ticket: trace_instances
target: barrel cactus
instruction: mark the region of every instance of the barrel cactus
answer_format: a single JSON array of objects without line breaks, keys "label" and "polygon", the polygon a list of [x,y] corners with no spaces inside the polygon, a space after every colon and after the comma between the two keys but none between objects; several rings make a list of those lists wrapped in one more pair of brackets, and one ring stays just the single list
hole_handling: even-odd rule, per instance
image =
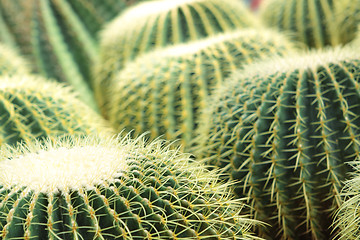
[{"label": "barrel cactus", "polygon": [[213,88],[222,85],[224,79],[234,70],[257,59],[262,59],[276,54],[285,55],[290,51],[294,50],[285,37],[273,31],[247,29],[221,34],[213,37],[155,51],[139,57],[134,62],[128,63],[110,83],[108,96],[109,100],[109,120],[116,129],[136,130],[133,132],[138,134],[148,131],[153,139],[161,135],[170,140],[180,139],[183,146],[189,145],[197,125],[198,114],[208,103],[208,98]]},{"label": "barrel cactus", "polygon": [[82,135],[93,134],[103,135],[112,134],[112,131],[100,116],[79,100],[75,96],[68,87],[65,87],[61,84],[49,81],[38,77],[30,76],[20,76],[16,75],[11,77],[7,76],[0,77],[0,145],[6,144],[13,145],[19,142],[30,142],[37,138],[38,139],[49,136],[54,137],[59,135],[74,134]]},{"label": "barrel cactus", "polygon": [[[125,62],[132,60],[140,54],[157,48],[204,38],[219,33],[241,28],[259,26],[258,22],[251,12],[239,1],[229,0],[158,0],[141,3],[125,11],[118,17],[106,26],[100,37],[100,59],[95,69],[93,81],[93,86],[98,104],[101,109],[107,100],[104,93],[108,90],[108,82],[116,72],[124,66]],[[102,114],[107,117],[106,112]]]},{"label": "barrel cactus", "polygon": [[85,1],[79,0],[16,0],[12,1],[4,0],[0,0],[0,14],[3,18],[5,24],[21,51],[33,65],[34,72],[39,73],[48,78],[53,78],[61,82],[68,82],[78,91],[81,98],[88,104],[94,108],[97,108],[90,85],[91,66],[96,60],[98,56],[98,49],[97,34],[101,27],[108,21],[125,9],[129,1],[123,0],[89,0]]},{"label": "barrel cactus", "polygon": [[0,75],[6,75],[23,74],[27,74],[31,72],[28,68],[28,64],[15,50],[15,49],[2,43],[0,43]]},{"label": "barrel cactus", "polygon": [[325,46],[333,46],[345,44],[354,38],[355,31],[360,19],[356,15],[360,9],[359,0],[339,0],[335,1],[331,0],[265,0],[260,10],[263,22],[269,26],[285,31],[291,32],[296,40],[302,42],[307,46],[313,48],[322,48]]},{"label": "barrel cactus", "polygon": [[255,218],[268,223],[273,227],[267,230],[259,229],[260,235],[268,238],[297,239],[331,239],[329,227],[333,221],[331,215],[341,204],[339,193],[350,169],[346,162],[355,160],[360,154],[360,54],[352,48],[334,48],[336,49],[319,50],[282,58],[275,58],[244,67],[245,70],[235,72],[222,88],[218,90],[208,102],[208,107],[199,118],[196,155],[200,159],[205,159],[210,165],[220,168],[230,178],[239,182],[234,188],[239,196],[249,196]]},{"label": "barrel cactus", "polygon": [[0,235],[2,239],[121,239],[134,240],[151,239],[155,240],[178,239],[232,239],[251,239],[248,228],[252,221],[238,214],[242,207],[241,202],[231,198],[225,184],[216,184],[216,177],[203,169],[199,164],[189,164],[189,156],[164,147],[162,142],[145,143],[140,139],[101,139],[91,138],[81,139],[70,137],[71,138],[20,147],[16,148],[2,147],[0,160]]},{"label": "barrel cactus", "polygon": [[360,193],[359,183],[360,179],[359,175],[360,171],[359,161],[350,163],[354,166],[354,171],[350,179],[346,181],[344,188],[342,190],[341,194],[343,198],[343,202],[340,207],[336,214],[334,224],[339,230],[337,237],[337,239],[342,240],[358,240],[360,236],[360,232],[359,228],[360,222],[359,206],[360,200]]}]

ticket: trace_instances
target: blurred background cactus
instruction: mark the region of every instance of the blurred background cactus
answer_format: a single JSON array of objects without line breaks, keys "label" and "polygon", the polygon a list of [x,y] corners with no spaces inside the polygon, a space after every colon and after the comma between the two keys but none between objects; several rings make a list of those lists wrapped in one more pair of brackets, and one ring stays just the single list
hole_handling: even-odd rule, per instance
[{"label": "blurred background cactus", "polygon": [[[142,53],[158,48],[175,44],[183,43],[208,37],[215,34],[248,27],[260,27],[259,22],[251,12],[244,5],[241,1],[227,0],[158,0],[145,2],[128,9],[106,26],[104,30],[101,34],[100,53],[99,63],[95,70],[93,85],[97,102],[101,109],[107,101],[106,94],[108,83],[115,73],[124,66],[125,62],[133,60]],[[107,118],[106,112],[101,113]]]},{"label": "blurred background cactus", "polygon": [[77,99],[75,94],[68,88],[59,83],[51,82],[42,78],[23,75],[25,76],[0,76],[0,145],[7,144],[15,145],[19,142],[30,142],[36,139],[47,137],[53,137],[61,135],[87,135],[91,134],[102,135],[108,135],[112,134],[112,130],[102,118],[81,101]]},{"label": "blurred background cactus", "polygon": [[232,199],[226,184],[217,184],[216,174],[206,171],[198,163],[189,164],[190,156],[164,147],[163,142],[154,142],[146,144],[140,139],[99,139],[95,138],[79,139],[72,137],[68,139],[60,139],[43,144],[33,144],[15,149],[1,147],[0,166],[0,219],[1,235],[3,239],[128,239],[159,239],[220,239],[224,240],[243,239],[252,239],[249,227],[254,223],[250,219],[239,215],[243,206],[240,201]]},{"label": "blurred background cactus", "polygon": [[161,136],[170,140],[181,139],[180,143],[185,147],[189,147],[195,131],[199,112],[208,105],[208,98],[214,88],[223,85],[226,77],[234,70],[239,68],[248,63],[274,55],[286,55],[290,52],[296,50],[287,38],[278,33],[264,29],[245,29],[218,35],[201,40],[195,41],[158,50],[139,57],[133,62],[129,62],[112,81],[109,81],[107,99],[109,99],[109,120],[117,130],[125,129],[129,131],[136,130],[132,133],[140,134],[149,130],[151,138]]},{"label": "blurred background cactus", "polygon": [[351,41],[354,37],[357,26],[360,22],[360,18],[358,13],[360,9],[360,0],[340,0],[336,1],[330,0],[264,0],[261,6],[260,14],[264,24],[270,27],[293,34],[294,38],[308,47],[313,48],[322,48],[325,46],[332,46],[343,45]]},{"label": "blurred background cactus", "polygon": [[215,93],[209,102],[209,106],[199,121],[198,151],[197,158],[206,159],[208,163],[221,169],[232,179],[240,181],[236,188],[236,193],[241,197],[248,196],[256,219],[269,223],[271,227],[259,230],[260,236],[270,239],[331,239],[332,214],[342,204],[339,193],[348,174],[351,170],[346,162],[356,160],[360,155],[360,82],[360,55],[353,49],[338,48],[275,59],[244,66],[244,70],[235,72],[222,88]]},{"label": "blurred background cactus", "polygon": [[98,43],[97,34],[103,25],[124,10],[127,6],[135,3],[137,1],[115,0],[90,0],[86,1],[78,0],[10,0],[0,0],[0,33],[7,31],[0,39],[4,38],[4,42],[9,42],[13,39],[15,45],[19,46],[20,51],[31,64],[33,71],[46,77],[56,79],[57,81],[70,83],[78,92],[82,100],[95,109],[97,108],[90,85],[91,71],[92,65],[96,60],[98,56]]},{"label": "blurred background cactus", "polygon": [[25,74],[29,74],[30,72],[29,65],[21,55],[17,52],[16,53],[16,49],[2,43],[0,43],[0,76],[4,75]]}]

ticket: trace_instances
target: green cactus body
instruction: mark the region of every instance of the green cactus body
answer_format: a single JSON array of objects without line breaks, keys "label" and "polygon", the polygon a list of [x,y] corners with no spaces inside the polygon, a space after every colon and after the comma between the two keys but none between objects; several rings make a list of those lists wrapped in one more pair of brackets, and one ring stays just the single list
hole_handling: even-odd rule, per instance
[{"label": "green cactus body", "polygon": [[345,182],[345,186],[342,190],[341,194],[343,198],[343,201],[335,216],[334,225],[339,231],[336,239],[343,240],[358,240],[360,236],[360,229],[359,231],[360,219],[359,210],[360,196],[359,194],[360,190],[359,186],[360,178],[359,176],[360,170],[358,159],[351,163],[354,169],[350,179]]},{"label": "green cactus body", "polygon": [[130,131],[135,128],[134,133],[138,134],[148,131],[153,139],[161,135],[170,140],[181,139],[180,143],[184,146],[188,145],[193,137],[199,111],[208,105],[207,99],[213,88],[220,86],[231,71],[239,68],[244,64],[276,54],[284,55],[293,50],[292,45],[281,35],[271,31],[247,29],[219,35],[215,37],[200,40],[155,51],[142,56],[127,64],[114,79],[109,86],[109,121],[119,130],[124,128]]},{"label": "green cactus body", "polygon": [[[204,38],[208,36],[241,28],[259,26],[258,22],[252,14],[240,1],[228,0],[161,0],[141,3],[134,7],[130,8],[106,26],[101,35],[100,46],[100,58],[99,63],[95,69],[93,84],[96,99],[101,110],[108,99],[106,95],[109,82],[116,72],[124,66],[125,62],[132,60],[137,56],[143,53],[157,48]],[[103,114],[107,119],[106,110]]]},{"label": "green cactus body", "polygon": [[4,76],[0,78],[0,145],[7,144],[12,145],[22,141],[29,142],[37,138],[49,137],[53,137],[66,134],[72,135],[73,134],[83,135],[92,134],[104,135],[111,134],[111,130],[100,116],[94,112],[87,106],[75,97],[68,88],[57,83],[49,82],[48,80],[27,76],[16,76],[10,77]]},{"label": "green cactus body", "polygon": [[0,76],[3,75],[25,74],[29,74],[31,72],[28,68],[28,64],[15,50],[15,49],[10,46],[0,43]]},{"label": "green cactus body", "polygon": [[360,22],[356,16],[357,13],[360,9],[359,1],[343,0],[338,1],[328,0],[265,0],[261,9],[261,17],[266,25],[276,28],[283,31],[287,31],[293,33],[295,39],[309,47],[314,48],[321,48],[325,46],[334,46],[347,43],[354,37],[355,29]]},{"label": "green cactus body", "polygon": [[3,147],[0,164],[0,235],[3,240],[24,239],[44,239],[48,240],[67,239],[119,239],[136,240],[151,239],[155,240],[190,239],[224,240],[229,239],[251,239],[248,229],[252,221],[239,215],[242,206],[241,202],[231,198],[226,184],[219,185],[211,172],[205,171],[200,164],[189,164],[189,156],[163,147],[162,141],[145,144],[142,140],[120,139],[102,140],[91,138],[84,139],[70,138],[41,144],[33,144],[15,149]]},{"label": "green cactus body", "polygon": [[0,11],[6,25],[23,53],[33,65],[34,71],[48,78],[53,78],[58,81],[70,83],[78,91],[80,96],[86,103],[94,108],[97,108],[90,85],[91,66],[96,62],[98,55],[98,49],[97,34],[101,27],[104,23],[117,15],[120,11],[125,9],[126,5],[125,0],[92,0],[88,1],[78,0],[16,0],[12,1],[4,0],[0,0]]},{"label": "green cactus body", "polygon": [[210,165],[220,167],[232,179],[240,181],[235,190],[239,196],[248,196],[256,218],[268,223],[273,227],[268,230],[260,229],[260,236],[283,239],[330,239],[331,214],[338,208],[341,202],[339,192],[350,168],[344,163],[353,160],[360,155],[360,80],[360,55],[353,49],[337,48],[320,51],[316,51],[297,56],[278,58],[247,66],[241,71],[235,72],[222,88],[208,101],[210,105],[200,118],[198,131],[196,156],[200,159],[206,159]]}]

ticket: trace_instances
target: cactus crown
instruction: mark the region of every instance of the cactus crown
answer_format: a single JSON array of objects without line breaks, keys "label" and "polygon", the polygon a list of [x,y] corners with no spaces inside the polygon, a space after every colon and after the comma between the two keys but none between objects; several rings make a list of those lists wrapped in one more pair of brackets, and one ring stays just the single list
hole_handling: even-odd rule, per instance
[{"label": "cactus crown", "polygon": [[[200,144],[197,156],[222,169],[232,178],[241,182],[235,190],[241,196],[248,195],[256,217],[272,225],[273,230],[259,230],[264,236],[272,238],[278,234],[286,238],[294,238],[303,234],[310,238],[327,239],[330,235],[328,229],[331,224],[331,214],[341,203],[339,192],[342,187],[342,181],[346,179],[349,168],[345,162],[354,160],[360,153],[359,135],[360,131],[360,104],[360,67],[359,54],[351,48],[338,48],[306,53],[296,57],[273,58],[269,60],[248,65],[241,71],[234,72],[226,84],[214,93],[209,106],[199,121],[199,135],[196,139]],[[294,215],[298,216],[295,220]]]},{"label": "cactus crown", "polygon": [[214,88],[222,84],[223,80],[234,70],[247,63],[276,54],[281,55],[293,50],[292,46],[283,35],[278,35],[272,31],[262,30],[245,29],[219,35],[189,43],[170,47],[139,56],[136,60],[127,64],[109,84],[109,91],[107,95],[109,100],[109,119],[115,128],[131,130],[135,128],[135,133],[139,134],[149,130],[152,138],[163,135],[170,140],[180,139],[183,146],[187,146],[194,135],[199,111],[208,104],[207,99]]},{"label": "cactus crown", "polygon": [[56,83],[39,77],[31,76],[1,76],[0,81],[0,143],[14,144],[19,141],[23,141],[27,142],[37,138],[67,134],[102,134],[106,135],[111,133],[110,129],[102,118],[83,103],[77,99],[77,95],[68,87],[63,84]]},{"label": "cactus crown", "polygon": [[[251,224],[251,220],[240,217],[239,212],[242,207],[241,201],[231,199],[227,189],[228,185],[216,183],[216,178],[196,163],[189,164],[189,156],[163,146],[163,142],[156,141],[146,145],[142,137],[134,140],[127,137],[122,139],[77,138],[69,137],[39,144],[21,145],[16,148],[2,147],[0,167],[9,171],[0,171],[0,222],[1,236],[6,239],[19,238],[73,239],[77,238],[86,239],[173,239],[245,239],[249,237],[248,228]],[[28,167],[25,178],[19,179],[19,172],[26,172],[24,167]]]}]

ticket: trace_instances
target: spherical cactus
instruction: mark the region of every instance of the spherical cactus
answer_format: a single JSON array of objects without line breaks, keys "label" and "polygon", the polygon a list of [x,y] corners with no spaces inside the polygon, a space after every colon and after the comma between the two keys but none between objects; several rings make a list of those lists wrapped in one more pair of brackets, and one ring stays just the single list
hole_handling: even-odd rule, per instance
[{"label": "spherical cactus", "polygon": [[30,142],[37,138],[41,138],[50,136],[53,137],[60,135],[73,134],[84,135],[91,134],[106,135],[112,132],[103,119],[82,102],[78,100],[68,87],[65,87],[61,84],[48,81],[47,80],[29,76],[15,76],[11,77],[3,76],[0,79],[0,145],[7,144],[15,144],[19,142]]},{"label": "spherical cactus", "polygon": [[344,44],[353,40],[356,27],[360,23],[359,18],[355,16],[360,9],[360,1],[344,0],[339,1],[327,0],[314,0],[310,1],[304,0],[265,0],[261,8],[261,15],[263,22],[269,26],[285,31],[292,32],[295,39],[303,43],[307,46],[313,48],[321,48],[328,45],[333,46]]},{"label": "spherical cactus", "polygon": [[266,30],[254,30],[250,29],[232,32],[205,39],[152,52],[138,58],[124,67],[109,85],[109,121],[119,130],[124,128],[130,131],[134,128],[137,134],[149,131],[152,139],[161,135],[170,140],[179,139],[184,146],[188,145],[194,135],[199,111],[209,103],[207,99],[213,88],[223,84],[223,80],[229,75],[231,71],[239,68],[244,64],[276,54],[284,55],[293,50],[292,45],[282,35]]},{"label": "spherical cactus", "polygon": [[189,164],[189,156],[163,147],[162,141],[146,144],[141,140],[122,139],[102,140],[91,138],[84,139],[71,138],[40,144],[33,144],[15,149],[2,147],[0,160],[0,236],[4,239],[125,239],[130,240],[155,239],[159,240],[174,239],[222,239],[251,239],[248,229],[252,221],[239,215],[242,206],[241,202],[231,199],[226,184],[217,184],[213,173],[205,171],[200,164]]},{"label": "spherical cactus", "polygon": [[0,75],[7,75],[22,74],[26,74],[30,73],[30,70],[28,69],[28,65],[24,59],[20,56],[18,54],[14,49],[4,44],[0,43]]},{"label": "spherical cactus", "polygon": [[95,63],[98,56],[98,47],[97,36],[98,32],[104,23],[116,16],[122,10],[124,10],[128,1],[124,0],[89,0],[85,1],[79,0],[18,0],[14,1],[0,0],[0,13],[3,17],[4,23],[7,27],[14,38],[21,51],[33,65],[32,66],[34,71],[48,78],[53,78],[59,81],[70,83],[79,92],[79,96],[90,106],[97,108],[90,85],[91,66]]},{"label": "spherical cactus", "polygon": [[[157,48],[204,38],[208,36],[240,28],[259,26],[258,22],[252,14],[240,1],[228,0],[159,0],[141,3],[134,7],[130,8],[106,26],[101,35],[100,48],[100,60],[96,67],[94,75],[93,83],[96,99],[101,109],[105,103],[104,94],[108,88],[108,82],[117,71],[124,66],[125,62],[132,60],[140,54]],[[103,116],[107,117],[105,111]]]},{"label": "spherical cactus", "polygon": [[360,183],[360,168],[358,160],[352,163],[354,170],[350,179],[346,181],[344,188],[342,190],[341,194],[343,198],[343,202],[340,207],[335,216],[334,225],[339,231],[336,239],[343,240],[358,240],[360,235],[359,225],[360,225],[359,203],[360,203]]},{"label": "spherical cactus", "polygon": [[236,186],[236,193],[240,196],[249,196],[255,217],[271,225],[268,231],[260,229],[260,236],[271,238],[277,236],[283,239],[330,239],[331,214],[338,208],[341,202],[339,192],[350,168],[344,163],[353,160],[360,155],[360,54],[352,48],[337,48],[327,50],[310,52],[289,57],[278,58],[247,66],[241,71],[235,72],[213,96],[208,102],[210,106],[205,110],[199,121],[196,156],[200,159],[206,159],[209,164],[219,167],[233,179],[240,182]]}]

